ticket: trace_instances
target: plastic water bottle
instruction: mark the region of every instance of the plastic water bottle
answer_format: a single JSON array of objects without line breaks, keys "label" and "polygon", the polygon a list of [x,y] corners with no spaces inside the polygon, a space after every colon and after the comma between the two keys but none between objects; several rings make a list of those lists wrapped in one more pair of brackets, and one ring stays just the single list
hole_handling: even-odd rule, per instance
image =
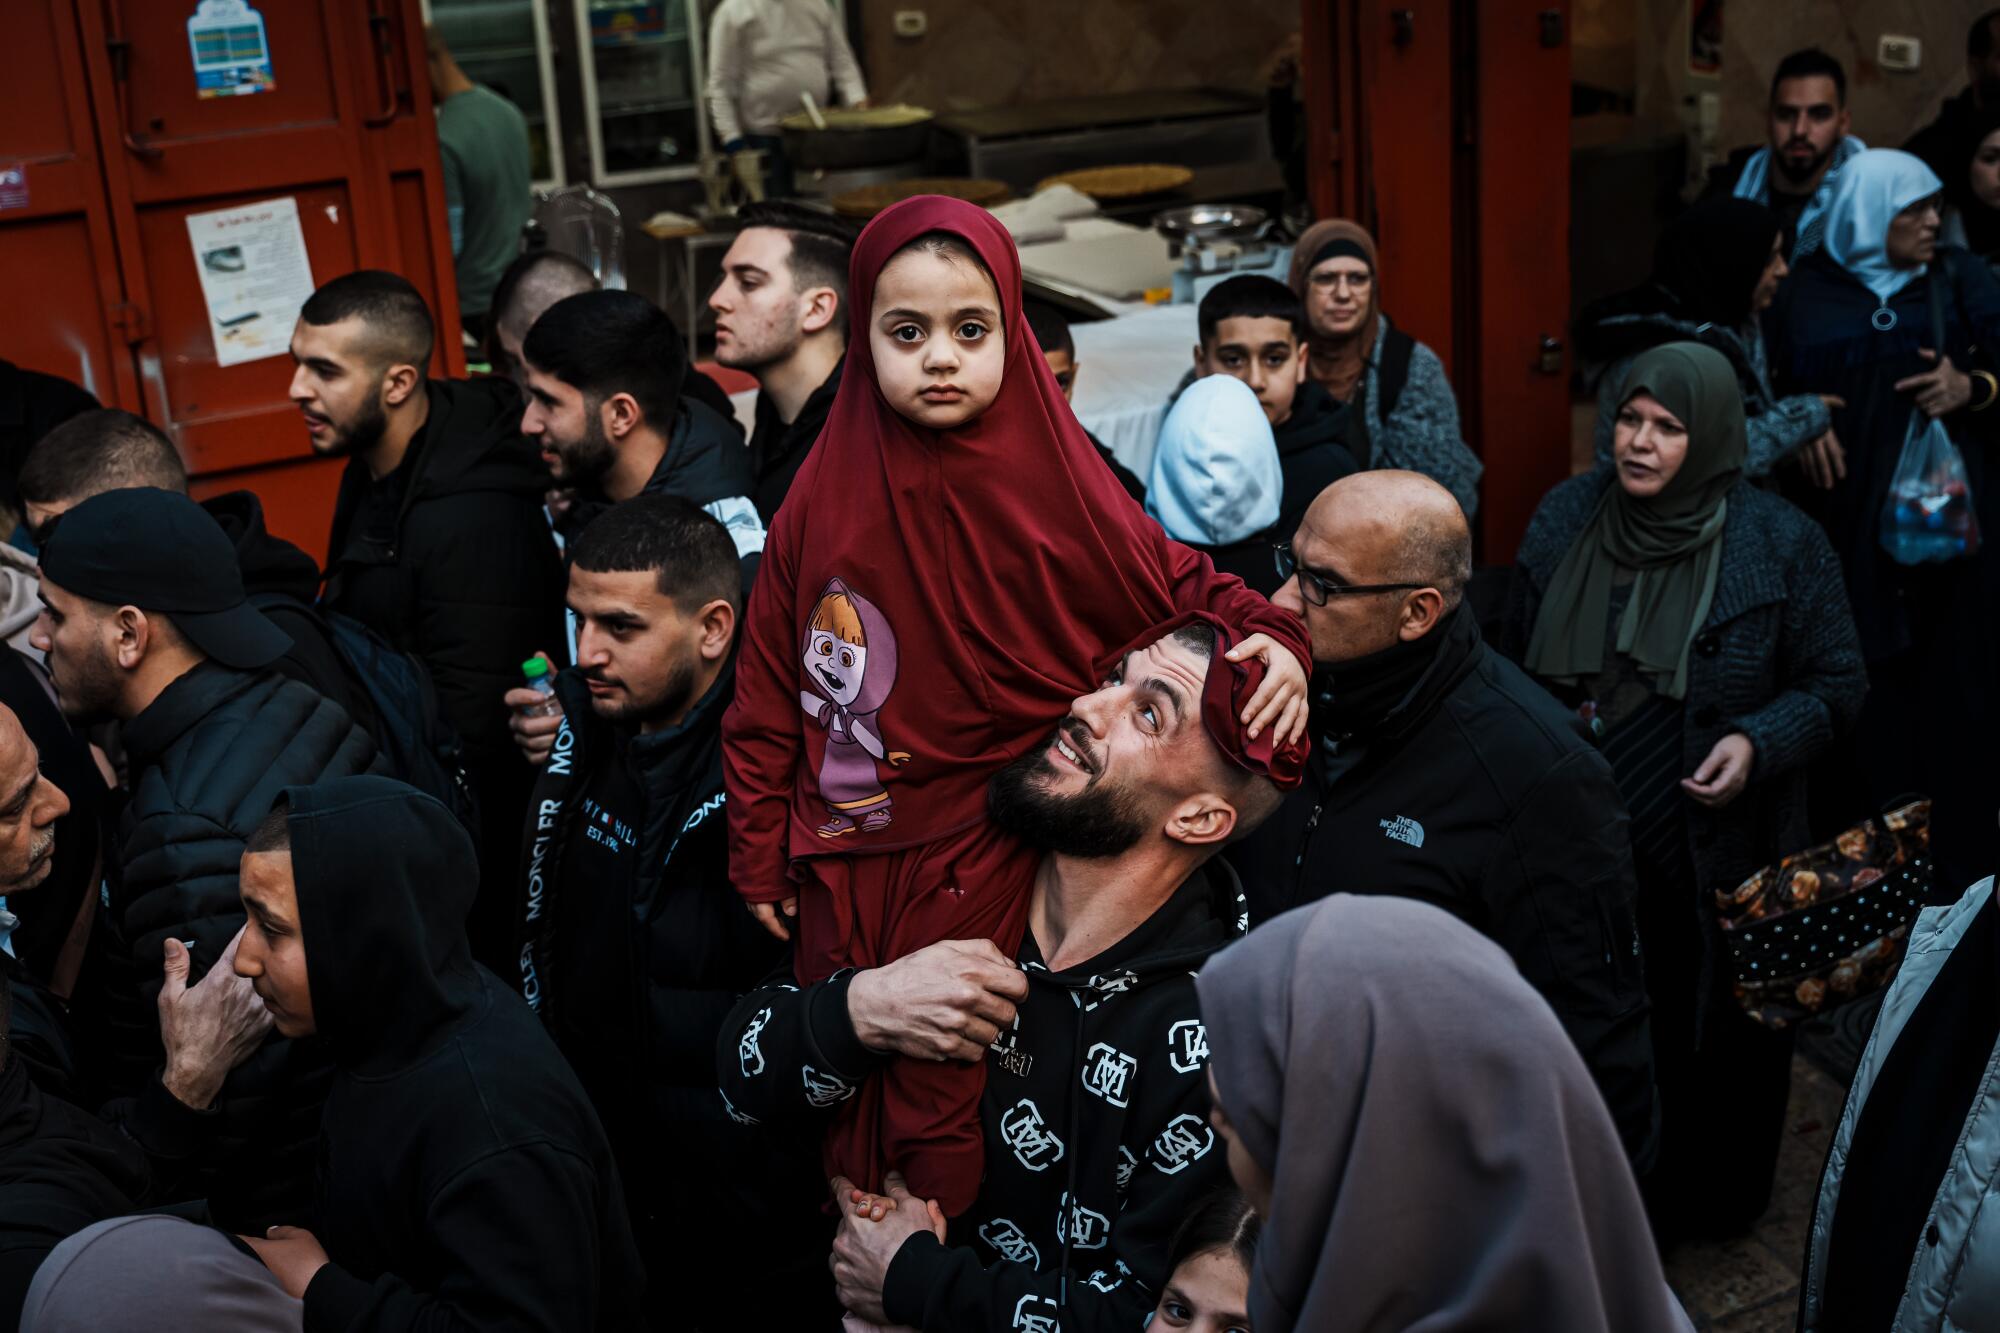
[{"label": "plastic water bottle", "polygon": [[540,655],[523,662],[521,666],[526,688],[533,690],[543,696],[542,702],[521,706],[518,711],[527,716],[558,716],[562,710],[554,692],[554,674],[548,661]]}]

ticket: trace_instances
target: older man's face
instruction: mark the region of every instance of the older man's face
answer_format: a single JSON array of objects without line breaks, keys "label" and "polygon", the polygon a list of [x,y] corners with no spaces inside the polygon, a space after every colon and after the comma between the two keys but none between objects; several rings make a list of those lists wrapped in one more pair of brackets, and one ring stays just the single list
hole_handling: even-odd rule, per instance
[{"label": "older man's face", "polygon": [[[1342,489],[1336,482],[1313,503],[1292,540],[1292,555],[1307,578],[1316,577],[1331,585],[1374,586],[1395,581],[1388,557],[1400,535],[1395,515],[1371,506],[1367,497],[1356,488]],[[1274,605],[1298,615],[1306,623],[1315,663],[1334,666],[1382,651],[1398,643],[1401,612],[1408,592],[1330,593],[1322,605],[1308,600],[1301,576],[1287,580],[1270,598]]]},{"label": "older man's face", "polygon": [[994,820],[1042,850],[1074,856],[1103,858],[1121,855],[1166,819],[1167,811],[1208,782],[1220,753],[1201,723],[1200,710],[1208,657],[1170,635],[1126,657],[1098,690],[1075,700],[1071,712],[1045,746],[1026,754],[993,779],[989,802]]},{"label": "older man's face", "polygon": [[55,840],[54,823],[69,811],[70,804],[64,793],[40,773],[38,753],[12,711],[0,705],[0,897],[26,890],[43,883],[52,869]]}]

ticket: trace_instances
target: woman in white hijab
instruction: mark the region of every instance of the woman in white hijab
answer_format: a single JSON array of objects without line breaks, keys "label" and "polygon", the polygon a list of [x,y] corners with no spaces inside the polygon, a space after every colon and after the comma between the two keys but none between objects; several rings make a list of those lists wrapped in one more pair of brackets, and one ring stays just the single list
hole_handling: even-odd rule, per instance
[{"label": "woman in white hijab", "polygon": [[[1990,872],[2000,857],[2000,767],[1990,760],[2000,736],[2000,711],[1991,704],[1992,682],[2000,676],[2000,566],[1993,549],[2000,536],[2000,473],[1988,461],[2000,439],[2000,286],[1984,262],[1939,240],[1943,185],[1919,159],[1895,150],[1868,150],[1844,164],[1827,216],[1824,249],[1797,266],[1767,317],[1775,377],[1787,393],[1819,392],[1844,400],[1831,422],[1847,451],[1845,474],[1829,491],[1800,486],[1787,494],[1824,525],[1843,568],[1872,686],[1849,756],[1835,755],[1828,773],[1855,776],[1814,790],[1816,830],[1826,834],[1864,818],[1901,793],[1920,792],[1934,797],[1932,854],[1940,884],[1963,884]],[[1910,430],[1940,422],[1962,454],[1984,549],[1942,563],[1902,566],[1881,545],[1881,521],[1895,471]],[[1799,848],[1771,848],[1773,859]],[[1932,330],[1942,320],[1944,347]]]}]

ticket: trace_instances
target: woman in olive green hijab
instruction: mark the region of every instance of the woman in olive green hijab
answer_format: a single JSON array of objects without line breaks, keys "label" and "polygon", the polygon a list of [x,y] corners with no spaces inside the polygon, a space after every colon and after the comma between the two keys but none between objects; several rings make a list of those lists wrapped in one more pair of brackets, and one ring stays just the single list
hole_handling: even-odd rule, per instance
[{"label": "woman in olive green hijab", "polygon": [[1555,696],[1574,708],[1614,774],[1629,817],[1639,924],[1662,1113],[1660,1158],[1642,1186],[1663,1244],[1694,1231],[1721,1236],[1751,1225],[1768,1202],[1789,1085],[1790,1039],[1758,1027],[1732,1002],[1728,959],[1715,947],[1714,894],[1809,843],[1805,769],[1856,716],[1867,683],[1840,569],[1822,530],[1799,510],[1741,478],[1746,444],[1740,389],[1723,355],[1705,346],[1678,342],[1645,352],[1629,369],[1613,431],[1613,465],[1563,483],[1544,499],[1522,544],[1506,647]]},{"label": "woman in olive green hijab", "polygon": [[1690,642],[1712,606],[1721,566],[1721,543],[1730,492],[1740,478],[1748,446],[1741,392],[1729,361],[1712,347],[1674,342],[1639,355],[1628,370],[1615,432],[1616,486],[1607,488],[1590,523],[1559,564],[1546,590],[1524,664],[1535,675],[1573,685],[1602,669],[1607,643],[1607,619],[1615,585],[1633,584],[1616,629],[1615,650],[1632,658],[1663,695],[1685,699]]}]

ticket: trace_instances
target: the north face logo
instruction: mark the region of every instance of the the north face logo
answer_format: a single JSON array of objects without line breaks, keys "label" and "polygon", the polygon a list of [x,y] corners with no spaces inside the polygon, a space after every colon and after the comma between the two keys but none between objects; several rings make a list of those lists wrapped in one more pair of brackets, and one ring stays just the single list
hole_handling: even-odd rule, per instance
[{"label": "the north face logo", "polygon": [[1415,848],[1420,848],[1424,845],[1425,833],[1423,826],[1416,821],[1406,816],[1399,816],[1393,819],[1380,820],[1380,827],[1384,830],[1387,837]]}]

